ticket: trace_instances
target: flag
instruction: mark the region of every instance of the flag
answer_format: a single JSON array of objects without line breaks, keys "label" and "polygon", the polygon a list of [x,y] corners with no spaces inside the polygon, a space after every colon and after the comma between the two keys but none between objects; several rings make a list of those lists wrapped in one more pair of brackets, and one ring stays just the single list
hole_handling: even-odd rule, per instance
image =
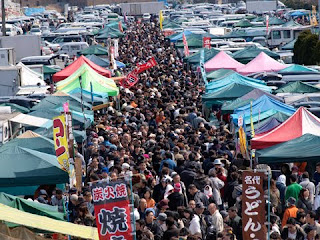
[{"label": "flag", "polygon": [[252,139],[255,135],[254,126],[253,122],[252,113],[252,100],[250,103],[250,121],[251,129],[251,133]]},{"label": "flag", "polygon": [[185,35],[183,32],[183,38],[184,50],[184,54],[185,56],[189,56],[191,54],[189,52],[187,40]]},{"label": "flag", "polygon": [[69,111],[69,103],[67,102],[63,104],[64,113],[70,112]]},{"label": "flag", "polygon": [[110,69],[116,70],[117,68],[115,57],[115,53],[114,53],[115,51],[114,46],[110,46],[109,48],[110,62]]},{"label": "flag", "polygon": [[127,23],[127,17],[125,12],[124,15],[124,22]]},{"label": "flag", "polygon": [[135,71],[135,70],[131,72],[127,75],[128,76],[120,81],[120,85],[125,88],[129,88],[135,85],[139,80],[137,73]]},{"label": "flag", "polygon": [[60,116],[53,118],[53,137],[56,155],[59,164],[61,169],[70,173],[69,162],[69,156],[68,143],[67,136],[66,123],[66,119],[65,115],[60,115]]},{"label": "flag", "polygon": [[112,182],[113,181],[99,181],[93,182],[91,188],[93,204],[94,204],[94,212],[100,240],[125,240],[123,239],[129,240],[133,239],[132,233],[131,218],[129,202],[129,195],[128,195],[126,182],[123,179]]},{"label": "flag", "polygon": [[147,70],[148,69],[153,67],[157,65],[157,63],[154,57],[150,58],[152,59],[149,59],[147,63],[139,65],[137,67],[135,70],[136,74],[138,74]]},{"label": "flag", "polygon": [[201,49],[200,56],[200,69],[204,83],[206,84],[208,83],[207,80],[206,74],[204,66],[204,49]]},{"label": "flag", "polygon": [[240,151],[243,157],[246,158],[247,154],[247,150],[246,137],[244,130],[242,126],[240,126],[239,131],[239,139],[240,147]]},{"label": "flag", "polygon": [[268,35],[269,23],[269,15],[266,15],[266,35]]},{"label": "flag", "polygon": [[159,19],[160,27],[161,31],[163,29],[163,25],[162,24],[164,19],[163,16],[162,10],[160,10],[159,15]]},{"label": "flag", "polygon": [[122,22],[120,21],[119,20],[118,27],[119,31],[122,32],[123,32]]},{"label": "flag", "polygon": [[210,44],[211,38],[209,37],[203,37],[203,47],[209,49],[211,48],[211,42]]}]

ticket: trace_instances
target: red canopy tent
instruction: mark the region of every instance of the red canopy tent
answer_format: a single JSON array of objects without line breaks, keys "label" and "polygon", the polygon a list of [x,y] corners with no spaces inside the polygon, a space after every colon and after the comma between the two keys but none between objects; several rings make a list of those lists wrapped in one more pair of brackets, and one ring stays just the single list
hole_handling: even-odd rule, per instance
[{"label": "red canopy tent", "polygon": [[53,81],[56,82],[63,80],[71,75],[80,67],[85,63],[88,65],[98,73],[108,78],[112,77],[111,76],[111,72],[108,70],[94,63],[85,57],[83,56],[81,56],[71,64],[62,70],[58,72],[53,75]]},{"label": "red canopy tent", "polygon": [[263,149],[284,142],[300,137],[305,134],[309,133],[320,137],[320,119],[318,118],[303,107],[300,107],[293,115],[280,125],[271,131],[261,136],[256,137],[251,140],[251,145],[252,149]]}]

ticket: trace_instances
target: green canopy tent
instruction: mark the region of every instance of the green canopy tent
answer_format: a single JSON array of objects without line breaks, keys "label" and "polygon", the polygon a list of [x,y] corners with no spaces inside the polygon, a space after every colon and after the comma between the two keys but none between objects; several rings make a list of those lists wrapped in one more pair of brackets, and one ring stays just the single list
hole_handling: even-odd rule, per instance
[{"label": "green canopy tent", "polygon": [[213,105],[221,105],[224,103],[222,102],[233,100],[242,96],[246,94],[254,89],[253,87],[236,83],[234,83],[230,85],[226,87],[225,87],[218,91],[205,94],[202,96],[202,100],[208,108],[209,107]]},{"label": "green canopy tent", "polygon": [[265,21],[265,17],[259,16],[257,17],[253,19],[252,18],[252,22],[264,22]]},{"label": "green canopy tent", "polygon": [[250,22],[250,21],[246,19],[243,19],[233,25],[233,27],[237,27],[244,28],[255,26],[251,23]]},{"label": "green canopy tent", "polygon": [[[87,91],[91,92],[92,87],[92,92],[97,93],[108,93],[108,96],[116,96],[119,94],[119,90],[115,83],[113,79],[106,78],[95,71],[89,66],[87,64],[83,64],[80,68],[67,78],[61,81],[56,84],[57,90],[63,92],[68,93],[77,88],[81,88]],[[80,86],[80,78],[82,83]]]},{"label": "green canopy tent", "polygon": [[181,25],[178,24],[174,22],[170,22],[167,24],[163,25],[163,29],[174,29],[181,28]]},{"label": "green canopy tent", "polygon": [[310,68],[300,65],[296,64],[292,64],[292,65],[279,71],[279,73],[283,74],[290,73],[290,74],[295,73],[299,74],[306,73],[320,73],[315,69]]},{"label": "green canopy tent", "polygon": [[[190,64],[200,65],[200,60],[201,48],[198,52],[193,54],[189,56],[184,58],[184,60]],[[221,51],[213,48],[210,49],[204,48],[204,62],[208,61],[209,60],[215,56]]]},{"label": "green canopy tent", "polygon": [[96,37],[96,39],[106,39],[110,38],[114,39],[115,38],[119,38],[124,36],[124,34],[120,32],[108,32],[104,33]]},{"label": "green canopy tent", "polygon": [[264,48],[260,48],[256,46],[251,46],[244,49],[237,51],[231,55],[236,60],[244,64],[248,63],[249,62],[256,57],[262,52],[275,59],[280,59],[280,55],[269,50]]},{"label": "green canopy tent", "polygon": [[20,135],[16,138],[8,142],[1,147],[5,148],[8,148],[17,146],[37,151],[48,154],[50,154],[55,156],[56,154],[54,146],[54,142],[52,140],[35,133],[29,130],[24,133]]},{"label": "green canopy tent", "polygon": [[297,81],[295,82],[291,82],[280,88],[275,91],[275,93],[313,93],[320,92],[320,88],[308,84],[303,82]]},{"label": "green canopy tent", "polygon": [[304,134],[302,136],[289,141],[278,144],[271,147],[256,151],[256,155],[259,163],[271,164],[278,163],[303,162],[309,162],[311,161],[318,162],[320,157],[320,147],[319,149],[320,141],[320,137],[310,134]]},{"label": "green canopy tent", "polygon": [[294,48],[295,43],[297,39],[295,39],[293,40],[281,47],[282,50],[293,50]]},{"label": "green canopy tent", "polygon": [[[119,30],[119,21],[113,21],[104,26],[107,27],[113,28]],[[126,30],[127,28],[126,24],[122,22],[121,23],[123,30]]]},{"label": "green canopy tent", "polygon": [[275,17],[270,17],[269,20],[269,25],[282,25],[286,22],[285,21],[279,18]]},{"label": "green canopy tent", "polygon": [[1,104],[0,105],[1,106],[9,106],[11,107],[11,111],[15,112],[28,113],[31,111],[27,108],[14,103],[3,103]]},{"label": "green canopy tent", "polygon": [[283,24],[282,23],[282,27],[301,27],[302,25],[298,23],[293,20],[291,20],[287,22]]},{"label": "green canopy tent", "polygon": [[57,72],[59,71],[57,70],[52,68],[45,65],[43,65],[43,69],[44,79],[45,80],[49,79],[49,81],[46,81],[52,83],[52,75],[56,73]]},{"label": "green canopy tent", "polygon": [[233,73],[234,73],[234,71],[230,69],[218,69],[220,70],[213,71],[207,74],[207,79],[209,80],[213,80],[225,77]]},{"label": "green canopy tent", "polygon": [[[50,139],[53,139],[53,130],[52,128],[46,129],[42,128],[38,128],[34,130],[35,133],[40,134],[40,135]],[[82,143],[86,138],[86,131],[84,130],[78,130],[74,129],[73,132],[74,137],[76,142],[78,143]]]},{"label": "green canopy tent", "polygon": [[55,156],[37,151],[17,146],[10,147],[0,147],[0,163],[2,167],[0,169],[0,187],[30,186],[36,185],[47,184],[52,184],[65,183],[69,182],[69,178],[68,173],[62,170]]},{"label": "green canopy tent", "polygon": [[62,221],[65,221],[64,217],[65,213],[58,212],[58,207],[31,201],[18,197],[1,192],[0,193],[0,203],[13,208],[18,209],[22,211],[34,214],[48,217],[54,219]]},{"label": "green canopy tent", "polygon": [[[203,40],[195,37],[187,37],[188,48],[202,48],[203,46]],[[175,44],[175,47],[180,48],[184,48],[184,46],[183,42],[180,41]]]},{"label": "green canopy tent", "polygon": [[99,45],[92,45],[90,46],[82,51],[81,51],[80,55],[93,55],[91,54],[98,55],[108,55],[108,50],[105,48]]}]

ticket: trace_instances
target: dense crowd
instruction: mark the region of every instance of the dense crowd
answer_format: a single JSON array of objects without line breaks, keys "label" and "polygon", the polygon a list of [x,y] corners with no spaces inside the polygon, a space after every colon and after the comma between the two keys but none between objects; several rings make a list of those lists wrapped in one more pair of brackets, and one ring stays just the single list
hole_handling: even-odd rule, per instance
[{"label": "dense crowd", "polygon": [[[205,120],[202,112],[201,95],[204,90],[202,82],[195,72],[186,67],[172,44],[165,40],[156,21],[151,23],[129,24],[126,37],[119,41],[119,59],[130,68],[147,61],[151,57],[155,57],[158,65],[139,75],[139,83],[127,90],[121,87],[119,109],[116,103],[109,107],[106,114],[96,114],[95,125],[87,129],[87,140],[83,156],[80,144],[76,156],[82,159],[84,175],[84,186],[81,192],[73,188],[69,191],[68,202],[69,221],[79,224],[95,226],[94,211],[89,183],[97,180],[114,181],[121,177],[128,181],[132,178],[132,189],[128,183],[129,200],[133,199],[133,210],[137,240],[210,239],[242,239],[242,221],[241,217],[242,181],[241,174],[243,170],[249,170],[250,162],[236,151],[234,136],[228,123],[222,121],[218,127]],[[320,205],[320,196],[316,187],[320,180],[320,164],[312,179],[300,166],[286,164],[281,169],[281,173],[271,179],[270,196],[271,216],[270,221],[271,239],[319,239],[320,230],[318,209]],[[51,204],[59,206],[59,211],[64,211],[63,191],[56,189],[51,197]],[[47,204],[47,191],[41,190],[38,199]],[[268,194],[267,184],[264,184],[266,197]]]}]

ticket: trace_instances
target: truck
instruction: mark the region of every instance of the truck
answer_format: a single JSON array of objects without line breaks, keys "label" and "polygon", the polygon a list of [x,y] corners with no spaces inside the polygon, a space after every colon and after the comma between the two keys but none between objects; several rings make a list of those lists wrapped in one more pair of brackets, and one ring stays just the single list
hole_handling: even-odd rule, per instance
[{"label": "truck", "polygon": [[37,56],[41,55],[41,49],[40,45],[41,41],[40,36],[34,35],[18,35],[16,36],[5,36],[0,37],[0,48],[14,48],[15,54],[16,62],[19,62],[22,58],[30,56]]},{"label": "truck", "polygon": [[13,96],[18,92],[20,83],[21,72],[21,68],[17,66],[0,66],[0,74],[1,78],[0,83],[0,97],[3,96]]},{"label": "truck", "polygon": [[261,14],[263,13],[272,11],[277,10],[277,1],[275,0],[250,0],[246,2],[246,8],[249,13],[254,13]]},{"label": "truck", "polygon": [[159,14],[160,10],[164,10],[165,8],[164,2],[132,2],[130,3],[121,3],[120,5],[122,14],[125,14],[129,16],[141,16],[145,13],[148,13],[156,15]]}]

